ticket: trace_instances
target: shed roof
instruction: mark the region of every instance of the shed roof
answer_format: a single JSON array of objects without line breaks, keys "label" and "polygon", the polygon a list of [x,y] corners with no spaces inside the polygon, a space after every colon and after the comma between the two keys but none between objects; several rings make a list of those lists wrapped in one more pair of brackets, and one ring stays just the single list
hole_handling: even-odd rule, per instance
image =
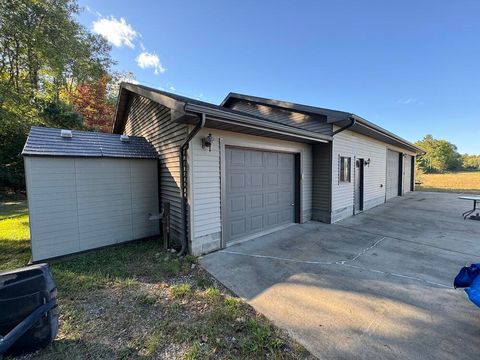
[{"label": "shed roof", "polygon": [[120,134],[114,134],[84,131],[72,130],[72,138],[61,137],[61,129],[41,127],[34,126],[31,129],[22,153],[25,156],[55,156],[78,157],[94,157],[125,158],[156,159],[158,156],[153,146],[144,137],[130,136],[127,141],[120,141]]}]

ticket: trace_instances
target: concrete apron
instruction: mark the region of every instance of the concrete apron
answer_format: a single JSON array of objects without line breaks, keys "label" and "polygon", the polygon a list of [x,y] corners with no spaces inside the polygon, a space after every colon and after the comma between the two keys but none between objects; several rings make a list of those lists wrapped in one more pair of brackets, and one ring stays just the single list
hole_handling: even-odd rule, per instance
[{"label": "concrete apron", "polygon": [[451,289],[452,280],[462,265],[480,260],[480,223],[457,220],[458,212],[464,204],[456,202],[450,194],[435,196],[416,193],[406,198],[383,205],[335,225],[329,225],[313,222],[292,227],[203,257],[200,262],[212,275],[278,325],[286,330],[316,356],[326,359],[475,359],[480,353],[480,310],[468,301],[463,291]]}]

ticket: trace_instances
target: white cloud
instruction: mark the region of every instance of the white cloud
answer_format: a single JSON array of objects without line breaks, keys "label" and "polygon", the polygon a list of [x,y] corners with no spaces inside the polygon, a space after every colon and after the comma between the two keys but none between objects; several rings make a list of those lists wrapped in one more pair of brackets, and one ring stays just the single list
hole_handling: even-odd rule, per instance
[{"label": "white cloud", "polygon": [[141,68],[143,69],[152,68],[154,69],[154,74],[158,75],[159,73],[163,73],[167,70],[166,69],[161,63],[159,57],[155,53],[151,53],[144,51],[138,55],[136,59],[137,65]]},{"label": "white cloud", "polygon": [[120,47],[124,45],[134,49],[135,46],[133,42],[139,35],[132,27],[131,25],[126,22],[124,18],[117,19],[112,16],[109,18],[101,18],[93,22],[93,32],[99,34],[116,47]]},{"label": "white cloud", "polygon": [[396,102],[400,104],[405,104],[407,105],[412,103],[416,103],[418,102],[417,99],[413,98],[409,98],[405,99],[401,99]]}]

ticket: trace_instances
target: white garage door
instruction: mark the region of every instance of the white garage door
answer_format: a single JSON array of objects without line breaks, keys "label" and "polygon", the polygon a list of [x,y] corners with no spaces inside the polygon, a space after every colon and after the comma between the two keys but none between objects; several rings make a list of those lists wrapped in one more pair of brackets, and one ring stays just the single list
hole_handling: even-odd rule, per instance
[{"label": "white garage door", "polygon": [[386,189],[386,198],[387,200],[392,198],[398,196],[399,178],[399,153],[388,149],[387,152],[387,166]]},{"label": "white garage door", "polygon": [[155,235],[159,233],[159,221],[148,221],[148,213],[158,213],[157,160],[123,159],[95,158],[25,157],[32,246],[32,256],[35,261]]},{"label": "white garage door", "polygon": [[295,163],[293,154],[233,148],[226,148],[226,207],[224,224],[225,228],[224,232],[227,242],[232,241],[286,224],[294,223]]},{"label": "white garage door", "polygon": [[406,193],[411,191],[412,176],[412,156],[408,155],[407,154],[404,158],[404,164],[403,185],[403,193]]}]

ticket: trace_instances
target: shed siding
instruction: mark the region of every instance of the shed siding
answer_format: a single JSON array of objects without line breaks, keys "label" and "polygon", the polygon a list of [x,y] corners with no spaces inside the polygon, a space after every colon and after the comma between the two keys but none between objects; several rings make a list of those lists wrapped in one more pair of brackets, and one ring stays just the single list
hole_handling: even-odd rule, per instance
[{"label": "shed siding", "polygon": [[[385,202],[387,149],[403,152],[412,155],[414,154],[402,149],[354,132],[349,130],[346,130],[334,136],[333,144],[332,165],[332,221],[336,221],[349,216],[353,215],[354,198],[355,158],[371,159],[370,165],[365,167],[364,178],[364,210],[365,210]],[[352,182],[339,182],[339,156],[352,157]]]},{"label": "shed siding", "polygon": [[332,125],[326,123],[326,118],[315,114],[306,114],[261,104],[244,100],[236,100],[230,107],[231,109],[262,117],[280,123],[293,126],[314,132],[327,135],[331,135],[332,131]]},{"label": "shed siding", "polygon": [[187,134],[187,125],[174,123],[171,119],[171,109],[138,95],[132,95],[133,97],[123,133],[129,135],[142,136],[148,140],[155,148],[159,155],[160,169],[160,190],[162,202],[170,201],[171,219],[171,236],[173,241],[179,241],[183,233],[183,228],[181,218],[180,175],[179,168],[179,149]]},{"label": "shed siding", "polygon": [[[277,151],[301,152],[303,179],[301,185],[301,198],[302,222],[310,220],[312,212],[312,150],[311,145],[277,140],[269,138],[247,135],[213,129],[203,129],[192,139],[190,148],[191,170],[190,174],[192,186],[190,190],[192,213],[191,217],[192,221],[191,230],[192,234],[191,241],[192,253],[197,255],[221,248],[221,231],[222,227],[221,208],[221,189],[222,185],[221,172],[220,138],[225,146],[239,146],[249,148]],[[201,139],[211,133],[214,139],[211,151],[202,148]]]},{"label": "shed siding", "polygon": [[[157,235],[159,231],[158,221],[148,221],[148,213],[158,212],[157,164],[155,160],[101,159],[44,157],[26,157],[25,161],[32,245],[32,258],[36,261],[145,237]],[[134,188],[140,184],[146,189],[138,191]],[[147,189],[151,198],[146,200]]]},{"label": "shed siding", "polygon": [[78,214],[75,178],[76,174],[74,161],[70,159],[36,158],[25,157],[25,165],[29,211],[29,218],[33,261],[80,251]]},{"label": "shed siding", "polygon": [[120,242],[128,241],[133,239],[131,211],[130,178],[130,171],[129,160],[85,159],[74,159],[76,174],[77,207],[80,231],[80,251],[97,247],[110,245]]}]

